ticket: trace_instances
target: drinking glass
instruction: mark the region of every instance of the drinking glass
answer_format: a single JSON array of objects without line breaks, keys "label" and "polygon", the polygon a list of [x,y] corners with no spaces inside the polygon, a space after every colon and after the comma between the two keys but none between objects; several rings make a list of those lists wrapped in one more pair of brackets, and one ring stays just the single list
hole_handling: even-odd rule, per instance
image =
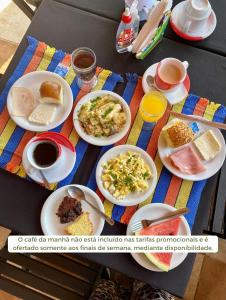
[{"label": "drinking glass", "polygon": [[97,81],[96,74],[95,76],[96,68],[96,56],[93,50],[89,48],[85,47],[81,47],[74,50],[71,56],[72,62],[71,62],[74,72],[75,70],[77,84],[79,88],[85,91],[89,91],[91,89],[96,85]]},{"label": "drinking glass", "polygon": [[144,122],[143,129],[148,130],[152,130],[158,120],[162,117],[166,110],[167,106],[167,100],[165,96],[160,92],[156,91],[152,91],[144,95],[141,101],[139,109],[139,113],[141,117]]}]

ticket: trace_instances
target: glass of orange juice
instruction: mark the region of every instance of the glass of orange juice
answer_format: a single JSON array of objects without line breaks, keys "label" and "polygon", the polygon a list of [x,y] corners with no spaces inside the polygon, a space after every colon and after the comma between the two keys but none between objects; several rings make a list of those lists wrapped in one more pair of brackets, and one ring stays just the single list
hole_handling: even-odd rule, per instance
[{"label": "glass of orange juice", "polygon": [[156,91],[152,91],[144,95],[141,101],[139,109],[139,112],[143,121],[144,121],[144,125],[143,128],[147,130],[151,130],[159,119],[162,117],[166,110],[167,106],[167,98],[160,92]]}]

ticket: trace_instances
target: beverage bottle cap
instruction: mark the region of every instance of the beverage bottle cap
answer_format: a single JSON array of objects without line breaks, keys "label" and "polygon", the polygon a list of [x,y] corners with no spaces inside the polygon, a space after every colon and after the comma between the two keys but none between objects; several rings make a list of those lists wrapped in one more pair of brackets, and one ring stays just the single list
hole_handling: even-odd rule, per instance
[{"label": "beverage bottle cap", "polygon": [[123,23],[127,24],[131,22],[132,18],[131,14],[130,13],[130,9],[127,7],[122,15],[122,19]]}]

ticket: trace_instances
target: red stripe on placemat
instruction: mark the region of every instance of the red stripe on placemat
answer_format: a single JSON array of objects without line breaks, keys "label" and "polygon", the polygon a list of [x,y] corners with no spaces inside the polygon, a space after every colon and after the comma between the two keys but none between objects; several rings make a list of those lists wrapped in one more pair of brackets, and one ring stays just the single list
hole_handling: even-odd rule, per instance
[{"label": "red stripe on placemat", "polygon": [[42,59],[44,54],[47,47],[48,46],[44,43],[43,42],[39,42],[34,54],[30,62],[25,70],[24,75],[37,69]]},{"label": "red stripe on placemat", "polygon": [[20,165],[22,158],[22,154],[24,149],[26,145],[29,141],[35,134],[35,133],[28,131],[26,131],[16,149],[14,153],[11,158],[11,160],[7,163],[6,168],[7,171],[9,171],[13,172],[14,168]]},{"label": "red stripe on placemat", "polygon": [[[183,180],[181,178],[174,176],[172,176],[171,182],[170,182],[166,196],[164,202],[166,204],[170,204],[168,205],[174,206]],[[203,116],[205,112],[207,106],[209,102],[208,100],[204,98],[200,98],[197,103],[193,112],[193,114],[201,116]]]},{"label": "red stripe on placemat", "polygon": [[124,224],[128,224],[131,218],[136,211],[138,206],[136,205],[132,206],[130,206],[126,207],[126,208],[122,216],[121,217],[120,222]]},{"label": "red stripe on placemat", "polygon": [[158,146],[158,139],[160,134],[163,127],[167,122],[169,118],[170,113],[169,112],[171,108],[169,104],[168,103],[167,110],[161,119],[159,120],[154,129],[150,140],[147,147],[147,153],[152,157],[153,161],[155,157],[157,152]]},{"label": "red stripe on placemat", "polygon": [[71,55],[70,54],[66,54],[62,60],[61,63],[62,64],[67,67],[70,66],[71,62]]}]

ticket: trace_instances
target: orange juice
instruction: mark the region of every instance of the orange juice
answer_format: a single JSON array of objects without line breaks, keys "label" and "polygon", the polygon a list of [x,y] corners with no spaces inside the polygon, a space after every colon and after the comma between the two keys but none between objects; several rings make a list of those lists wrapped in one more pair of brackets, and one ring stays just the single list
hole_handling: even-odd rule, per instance
[{"label": "orange juice", "polygon": [[152,123],[153,122],[157,122],[163,115],[167,107],[167,100],[165,96],[161,93],[157,91],[153,91],[144,95],[141,102],[139,110],[141,116],[144,122]]}]

